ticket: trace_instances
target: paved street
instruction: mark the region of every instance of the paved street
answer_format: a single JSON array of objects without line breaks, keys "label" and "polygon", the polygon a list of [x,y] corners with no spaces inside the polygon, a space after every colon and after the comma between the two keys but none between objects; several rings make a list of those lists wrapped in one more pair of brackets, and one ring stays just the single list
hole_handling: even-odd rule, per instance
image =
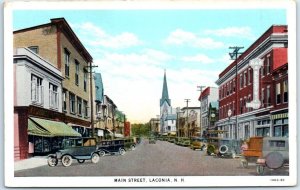
[{"label": "paved street", "polygon": [[[79,164],[75,159],[71,166],[66,168],[59,163],[56,167],[43,166],[25,170],[15,171],[15,177],[22,176],[235,176],[239,175],[244,176],[256,176],[255,165],[250,165],[247,169],[240,167],[240,159],[225,159],[208,156],[202,151],[194,151],[189,148],[180,146],[164,141],[157,141],[156,144],[149,144],[147,140],[143,140],[141,144],[133,151],[127,151],[125,155],[121,156],[108,156],[102,157],[98,164],[93,164],[90,160],[83,164]],[[285,168],[273,171],[267,170],[264,175],[288,175],[288,168]]]}]

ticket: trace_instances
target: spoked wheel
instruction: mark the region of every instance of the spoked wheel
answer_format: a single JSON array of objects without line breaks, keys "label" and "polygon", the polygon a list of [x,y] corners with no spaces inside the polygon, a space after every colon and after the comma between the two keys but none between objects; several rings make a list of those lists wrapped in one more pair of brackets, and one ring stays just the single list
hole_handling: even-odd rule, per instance
[{"label": "spoked wheel", "polygon": [[92,156],[92,160],[91,158],[92,163],[98,163],[100,159],[100,157],[98,153],[93,153]]},{"label": "spoked wheel", "polygon": [[98,152],[98,153],[100,157],[106,156],[105,155],[105,151],[101,150]]},{"label": "spoked wheel", "polygon": [[126,154],[125,153],[125,149],[121,148],[119,150],[119,154],[122,155]]},{"label": "spoked wheel", "polygon": [[48,165],[51,167],[53,167],[57,165],[58,163],[58,159],[54,157],[49,157],[47,161]]},{"label": "spoked wheel", "polygon": [[85,162],[85,160],[79,159],[77,159],[77,162],[81,164]]},{"label": "spoked wheel", "polygon": [[257,173],[257,174],[262,175],[263,175],[264,171],[264,166],[260,165],[257,165],[256,169]]},{"label": "spoked wheel", "polygon": [[62,160],[62,165],[66,167],[70,166],[72,163],[72,157],[69,155],[65,155],[64,157],[63,155],[61,162]]},{"label": "spoked wheel", "polygon": [[135,150],[135,145],[131,145],[131,149],[130,147],[131,150]]}]

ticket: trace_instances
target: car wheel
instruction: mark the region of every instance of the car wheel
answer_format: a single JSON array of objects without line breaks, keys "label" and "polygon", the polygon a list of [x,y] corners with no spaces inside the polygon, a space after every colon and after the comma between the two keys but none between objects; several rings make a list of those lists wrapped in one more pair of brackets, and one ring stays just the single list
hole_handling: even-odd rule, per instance
[{"label": "car wheel", "polygon": [[105,151],[101,150],[98,152],[98,153],[100,157],[106,156],[105,155]]},{"label": "car wheel", "polygon": [[257,165],[256,169],[257,173],[257,174],[262,175],[263,175],[264,171],[264,166],[260,165]]},{"label": "car wheel", "polygon": [[51,167],[53,167],[57,165],[58,163],[58,159],[54,157],[49,157],[47,161],[48,165]]},{"label": "car wheel", "polygon": [[119,154],[122,155],[126,154],[125,153],[125,149],[121,148],[119,150]]},{"label": "car wheel", "polygon": [[243,160],[242,159],[241,164],[243,168],[247,168],[248,166],[248,161],[247,160]]},{"label": "car wheel", "polygon": [[98,163],[100,159],[100,157],[98,153],[93,153],[92,156],[91,160],[93,164],[94,163]]},{"label": "car wheel", "polygon": [[77,159],[77,162],[80,163],[80,164],[85,162],[85,160],[79,159]]},{"label": "car wheel", "polygon": [[135,145],[131,145],[130,149],[133,150],[135,150]]},{"label": "car wheel", "polygon": [[219,153],[223,154],[227,153],[228,149],[228,146],[226,145],[222,145],[221,147],[220,145],[219,152]]},{"label": "car wheel", "polygon": [[72,157],[69,155],[65,155],[63,156],[61,162],[62,160],[62,165],[66,167],[70,166],[72,163]]},{"label": "car wheel", "polygon": [[284,163],[284,159],[282,155],[278,152],[272,152],[268,154],[265,159],[266,161],[266,166],[271,169],[277,169],[281,167]]}]

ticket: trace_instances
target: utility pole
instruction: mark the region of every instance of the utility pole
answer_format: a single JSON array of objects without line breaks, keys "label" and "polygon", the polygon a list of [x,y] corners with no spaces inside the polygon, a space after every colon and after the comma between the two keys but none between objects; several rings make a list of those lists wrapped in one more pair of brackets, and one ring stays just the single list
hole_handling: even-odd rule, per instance
[{"label": "utility pole", "polygon": [[188,130],[188,138],[190,136],[189,133],[188,120],[188,104],[190,101],[190,99],[185,99],[187,106],[186,107],[187,109],[186,122]]},{"label": "utility pole", "polygon": [[238,121],[237,114],[238,116],[238,85],[239,87],[238,82],[238,65],[237,60],[240,54],[241,55],[242,53],[238,51],[242,49],[245,47],[236,46],[232,46],[234,47],[229,47],[229,49],[233,49],[234,50],[230,53],[229,54],[230,58],[235,61],[235,86],[236,102],[235,106],[237,107],[235,109],[236,123],[235,127],[234,131],[235,129],[235,134],[234,138],[237,139],[237,135]]},{"label": "utility pole", "polygon": [[92,89],[93,81],[93,76],[92,72],[93,73],[92,69],[95,67],[99,67],[98,66],[94,66],[93,67],[92,62],[90,62],[88,68],[89,66],[90,82],[90,102],[91,106],[90,104],[91,110],[91,123],[92,133],[92,137],[94,137],[95,133],[94,124],[94,120],[93,105],[93,87]]},{"label": "utility pole", "polygon": [[198,90],[199,92],[200,90],[200,98],[199,96],[200,100],[199,98],[200,104],[200,108],[199,106],[200,110],[200,115],[199,120],[200,118],[199,122],[200,132],[200,137],[202,137],[202,132],[203,134],[202,129],[202,108],[201,104],[202,98],[201,99],[202,89],[206,87],[204,86],[197,86]]}]

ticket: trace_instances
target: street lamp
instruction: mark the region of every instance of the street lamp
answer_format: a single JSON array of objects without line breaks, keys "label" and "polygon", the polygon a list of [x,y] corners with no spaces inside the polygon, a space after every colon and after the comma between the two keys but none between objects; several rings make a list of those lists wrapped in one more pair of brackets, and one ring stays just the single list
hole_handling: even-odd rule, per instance
[{"label": "street lamp", "polygon": [[[230,126],[230,130],[228,131],[231,131],[230,120],[232,113],[231,109],[229,109],[227,115],[228,113],[228,125]],[[226,132],[226,134],[227,134],[227,133]],[[230,136],[231,136],[231,135],[230,134]]]}]

